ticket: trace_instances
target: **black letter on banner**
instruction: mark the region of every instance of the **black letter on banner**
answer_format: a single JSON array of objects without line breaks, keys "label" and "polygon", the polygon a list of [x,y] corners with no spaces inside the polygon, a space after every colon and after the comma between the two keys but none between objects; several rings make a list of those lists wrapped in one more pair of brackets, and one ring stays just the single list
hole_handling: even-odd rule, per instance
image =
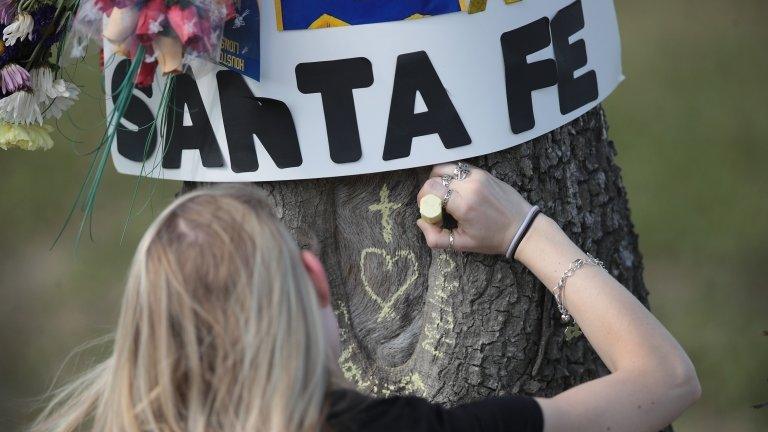
[{"label": "black letter on banner", "polygon": [[[176,76],[171,98],[167,111],[168,124],[165,139],[166,151],[164,155],[162,164],[164,168],[179,168],[181,164],[181,158],[182,150],[197,149],[200,153],[203,167],[224,167],[224,161],[200,94],[194,78],[188,74],[181,74]],[[183,126],[185,105],[188,110],[192,122],[191,126]]]},{"label": "black letter on banner", "polygon": [[237,173],[256,171],[259,166],[253,136],[255,134],[277,167],[284,168],[300,166],[303,162],[296,130],[290,110],[284,102],[274,99],[254,97],[242,75],[233,71],[225,70],[217,73],[217,79],[223,122],[228,144],[232,171]]},{"label": "black letter on banner", "polygon": [[557,74],[555,60],[547,59],[531,63],[527,62],[526,57],[549,46],[551,42],[549,27],[549,20],[545,17],[519,28],[501,34],[501,44],[505,68],[505,77],[509,120],[512,131],[517,134],[530,130],[535,126],[531,91],[544,88],[557,84]]},{"label": "black letter on banner", "polygon": [[598,95],[598,90],[596,73],[593,69],[574,79],[574,72],[587,64],[587,58],[585,41],[580,39],[572,44],[569,43],[569,37],[585,27],[581,1],[578,0],[558,12],[552,20],[551,25],[552,40],[558,73],[558,88],[561,114],[565,115],[597,99]]},{"label": "black letter on banner", "polygon": [[370,87],[373,83],[373,75],[371,62],[366,58],[359,57],[347,59],[298,64],[295,69],[298,90],[304,94],[321,93],[331,159],[336,163],[347,163],[359,160],[362,154],[354,100],[353,89]]},{"label": "black letter on banner", "polygon": [[[420,51],[398,56],[383,156],[384,161],[410,156],[413,137],[438,134],[444,146],[449,149],[467,145],[472,141],[462,121],[426,52]],[[419,113],[414,113],[417,92],[421,94],[427,110]]]},{"label": "black letter on banner", "polygon": [[[154,153],[156,146],[156,139],[154,135],[154,116],[149,107],[136,95],[132,95],[127,107],[121,118],[136,126],[138,130],[134,131],[126,128],[125,125],[118,125],[116,131],[117,149],[119,154],[128,159],[135,162],[144,162]],[[117,103],[119,95],[116,90],[123,82],[130,66],[130,60],[124,59],[115,66],[112,77],[111,84],[113,105]],[[152,87],[136,88],[148,97],[152,98]]]}]

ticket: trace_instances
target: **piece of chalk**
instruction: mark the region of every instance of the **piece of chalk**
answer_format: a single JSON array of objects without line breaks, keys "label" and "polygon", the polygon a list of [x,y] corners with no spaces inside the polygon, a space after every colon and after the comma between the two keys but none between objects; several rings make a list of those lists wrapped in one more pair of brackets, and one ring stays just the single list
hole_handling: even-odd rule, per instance
[{"label": "piece of chalk", "polygon": [[439,224],[442,220],[442,200],[437,196],[432,194],[428,194],[421,199],[419,205],[420,213],[423,220],[431,224]]}]

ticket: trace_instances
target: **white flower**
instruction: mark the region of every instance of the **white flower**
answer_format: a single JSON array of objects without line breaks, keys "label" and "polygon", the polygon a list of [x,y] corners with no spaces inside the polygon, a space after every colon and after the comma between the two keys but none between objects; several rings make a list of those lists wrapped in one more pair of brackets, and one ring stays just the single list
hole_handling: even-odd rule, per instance
[{"label": "white flower", "polygon": [[70,57],[76,59],[83,59],[86,55],[86,51],[89,40],[87,37],[80,35],[73,34],[70,38],[71,47],[70,52]]},{"label": "white flower", "polygon": [[[79,20],[86,21],[90,23],[94,23],[98,23],[98,27],[100,28],[104,14],[101,11],[94,0],[81,0],[77,12],[76,21]],[[90,26],[94,26],[93,24]]]},{"label": "white flower", "polygon": [[30,85],[38,102],[40,110],[44,118],[60,118],[63,112],[70,108],[78,98],[79,90],[77,86],[62,79],[54,79],[53,71],[47,67],[42,67],[31,70],[30,74]]},{"label": "white flower", "polygon": [[46,102],[46,104],[41,106],[42,114],[46,119],[54,117],[58,119],[67,110],[73,105],[78,98],[79,92],[78,87],[71,83],[60,80],[55,81],[65,87],[65,89],[62,93],[62,95],[54,98]]},{"label": "white flower", "polygon": [[41,67],[30,70],[30,85],[32,88],[35,95],[37,96],[38,100],[42,100],[45,98],[55,98],[60,92],[54,87],[53,72],[49,67]]},{"label": "white flower", "polygon": [[102,24],[104,16],[94,0],[79,0],[75,17],[70,26],[64,46],[70,58],[78,59],[82,59],[86,54],[88,44],[90,39],[101,41],[103,26]]},{"label": "white flower", "polygon": [[4,98],[0,99],[0,120],[12,123],[28,124],[33,123],[42,124],[42,114],[36,96],[32,93],[24,90],[20,90]]},{"label": "white flower", "polygon": [[7,26],[3,31],[3,40],[6,46],[14,45],[19,40],[30,39],[34,24],[33,18],[29,13],[23,12],[19,12],[14,22]]},{"label": "white flower", "polygon": [[66,82],[62,79],[58,79],[54,80],[54,73],[52,69],[48,67],[41,67],[30,70],[30,85],[39,101],[56,98],[61,96],[68,97],[70,96],[69,91],[70,87],[68,87]]},{"label": "white flower", "polygon": [[63,113],[73,105],[79,96],[79,87],[62,79],[54,79],[54,72],[49,67],[41,67],[30,70],[30,91],[20,90],[0,100],[0,120],[10,123],[28,125],[33,123],[42,124],[43,120],[51,118],[60,118]]}]

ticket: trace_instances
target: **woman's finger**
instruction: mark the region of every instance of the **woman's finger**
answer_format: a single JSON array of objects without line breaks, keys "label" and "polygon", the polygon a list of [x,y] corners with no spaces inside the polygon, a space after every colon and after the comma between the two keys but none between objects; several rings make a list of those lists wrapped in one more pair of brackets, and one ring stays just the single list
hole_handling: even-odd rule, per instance
[{"label": "woman's finger", "polygon": [[[431,177],[425,183],[417,195],[417,203],[420,202],[423,197],[429,194],[435,195],[442,200],[444,200],[448,190],[447,186],[444,186],[439,178]],[[452,183],[451,187],[452,191],[447,203],[444,207],[447,212],[455,216],[457,211],[461,208],[462,195],[460,191],[455,190]]]},{"label": "woman's finger", "polygon": [[432,194],[442,198],[445,193],[447,189],[438,178],[432,177],[427,180],[419,191],[417,195],[417,201],[421,201],[423,197],[429,194]]},{"label": "woman's finger", "polygon": [[[431,177],[441,177],[444,175],[453,175],[458,165],[458,162],[454,162],[452,163],[448,163],[435,165],[432,170],[430,174]],[[471,172],[477,167],[467,164]]]},{"label": "woman's finger", "polygon": [[[441,228],[435,225],[427,223],[427,222],[420,219],[416,223],[423,233],[428,246],[433,249],[450,249],[450,240],[451,230]],[[452,249],[458,251],[465,251],[468,245],[467,239],[457,230],[453,230],[454,240]]]},{"label": "woman's finger", "polygon": [[457,165],[456,163],[447,163],[435,165],[430,173],[430,177],[440,177],[444,175],[452,175]]}]

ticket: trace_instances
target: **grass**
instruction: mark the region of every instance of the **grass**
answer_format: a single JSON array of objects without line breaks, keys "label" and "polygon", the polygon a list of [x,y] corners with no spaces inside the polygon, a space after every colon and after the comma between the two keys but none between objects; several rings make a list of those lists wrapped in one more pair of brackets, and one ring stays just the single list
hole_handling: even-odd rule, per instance
[{"label": "grass", "polygon": [[768,49],[768,30],[762,21],[768,14],[768,6],[763,2],[665,2],[621,2],[618,9],[623,37],[625,75],[629,78],[606,103],[612,138],[616,139],[623,175],[646,264],[646,281],[651,292],[652,308],[691,355],[703,386],[703,399],[675,424],[679,431],[765,430],[768,425],[768,409],[754,410],[751,405],[768,400],[768,338],[762,332],[768,329],[768,291],[762,267],[768,256],[768,172],[765,168],[768,107],[764,100],[768,92]]}]

